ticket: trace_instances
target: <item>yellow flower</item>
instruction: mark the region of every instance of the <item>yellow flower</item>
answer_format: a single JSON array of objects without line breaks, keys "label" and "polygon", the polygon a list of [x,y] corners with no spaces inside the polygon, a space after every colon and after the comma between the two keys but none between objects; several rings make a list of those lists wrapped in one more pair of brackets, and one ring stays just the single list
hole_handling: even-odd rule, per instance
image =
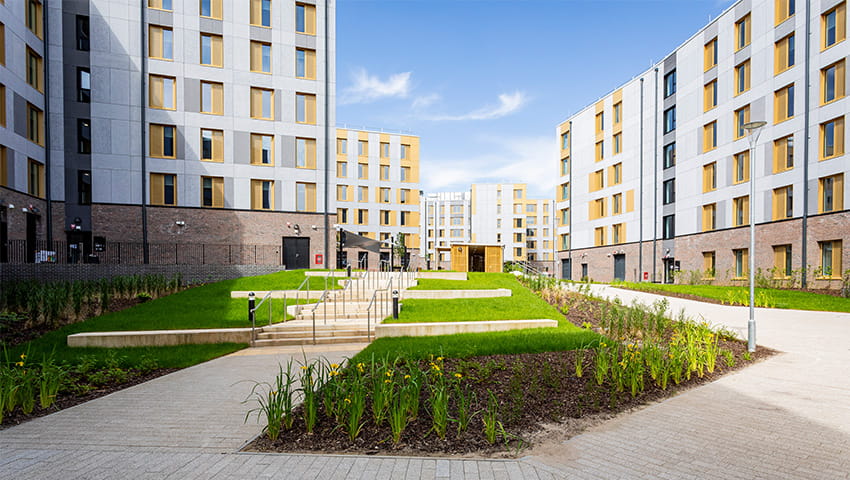
[{"label": "yellow flower", "polygon": [[437,359],[435,360],[439,361],[443,361],[443,357],[437,357]]},{"label": "yellow flower", "polygon": [[462,374],[458,373],[455,373],[454,376],[459,379],[460,378],[462,378]]},{"label": "yellow flower", "polygon": [[385,381],[386,384],[390,384],[391,382],[391,380],[387,379]]},{"label": "yellow flower", "polygon": [[20,357],[22,360],[26,358],[26,354],[23,354],[23,352],[20,356]]},{"label": "yellow flower", "polygon": [[391,377],[393,374],[394,373],[390,370],[391,371],[387,371],[386,374],[387,377]]},{"label": "yellow flower", "polygon": [[407,373],[405,376],[404,374],[404,379],[409,379],[410,377],[409,373],[408,375]]},{"label": "yellow flower", "polygon": [[330,375],[331,377],[339,375],[339,372],[335,370],[331,370],[329,373],[329,377]]},{"label": "yellow flower", "polygon": [[301,370],[307,370],[308,367],[306,366],[301,366]]},{"label": "yellow flower", "polygon": [[333,363],[330,365],[331,369],[335,369],[334,370],[338,369],[339,365],[335,363]]},{"label": "yellow flower", "polygon": [[345,403],[350,404],[351,402],[352,401],[348,398],[345,398],[344,401]]},{"label": "yellow flower", "polygon": [[22,361],[18,362],[15,364],[18,366],[24,366],[24,362]]}]

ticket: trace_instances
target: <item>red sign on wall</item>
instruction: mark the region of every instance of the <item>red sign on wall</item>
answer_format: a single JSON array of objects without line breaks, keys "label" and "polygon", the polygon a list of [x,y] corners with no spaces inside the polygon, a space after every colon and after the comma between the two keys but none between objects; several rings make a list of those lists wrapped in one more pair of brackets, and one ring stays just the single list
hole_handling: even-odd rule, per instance
[{"label": "red sign on wall", "polygon": [[643,272],[643,280],[648,280],[648,272]]},{"label": "red sign on wall", "polygon": [[323,254],[315,254],[315,264],[320,265],[324,264],[323,263]]}]

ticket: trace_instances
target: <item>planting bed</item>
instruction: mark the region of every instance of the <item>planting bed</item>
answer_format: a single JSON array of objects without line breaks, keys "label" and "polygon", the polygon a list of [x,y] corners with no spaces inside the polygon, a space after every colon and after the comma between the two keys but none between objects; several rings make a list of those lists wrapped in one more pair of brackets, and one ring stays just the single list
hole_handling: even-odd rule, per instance
[{"label": "planting bed", "polygon": [[[336,373],[336,365],[314,365],[326,387],[318,393],[316,423],[311,433],[306,432],[303,406],[296,407],[291,414],[292,428],[283,427],[275,441],[264,434],[247,446],[246,450],[284,452],[332,452],[370,454],[421,455],[467,454],[500,456],[515,455],[533,444],[546,442],[550,435],[563,442],[565,430],[570,437],[602,419],[709,381],[775,353],[762,347],[753,355],[747,353],[745,344],[722,332],[711,331],[705,324],[677,324],[672,320],[660,321],[663,304],[624,314],[631,309],[555,289],[543,289],[541,296],[564,312],[573,324],[621,339],[617,342],[604,338],[582,350],[452,358],[407,362],[389,359],[378,362],[358,363]],[[400,434],[391,427],[390,414],[385,410],[380,426],[376,424],[373,399],[385,375],[391,398],[387,403],[390,412],[415,379],[419,407],[407,415]],[[445,387],[448,424],[443,439],[438,433],[433,392]],[[348,397],[354,398],[358,387],[364,397],[362,418],[348,416]],[[469,412],[476,412],[465,431],[460,428],[462,398],[470,399]],[[654,365],[663,365],[651,373],[649,357],[663,351],[663,358],[656,356]],[[617,359],[597,377],[599,358],[610,364]],[[485,434],[488,413],[492,430],[490,441]],[[269,386],[265,401],[275,399],[267,394],[283,389]],[[331,397],[331,408],[322,402],[322,395]],[[293,365],[293,376],[304,375]],[[638,367],[640,374],[628,376]],[[663,350],[654,349],[655,341]]]}]

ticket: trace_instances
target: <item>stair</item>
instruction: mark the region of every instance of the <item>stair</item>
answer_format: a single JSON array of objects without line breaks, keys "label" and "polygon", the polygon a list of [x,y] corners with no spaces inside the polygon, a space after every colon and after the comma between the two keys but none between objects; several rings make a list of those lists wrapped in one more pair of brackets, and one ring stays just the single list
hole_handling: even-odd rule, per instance
[{"label": "stair", "polygon": [[[298,321],[292,321],[265,327],[257,334],[255,346],[281,346],[314,344],[312,322]],[[355,343],[366,343],[370,341],[366,321],[340,321],[327,325],[322,324],[322,321],[317,319],[315,344]]]}]

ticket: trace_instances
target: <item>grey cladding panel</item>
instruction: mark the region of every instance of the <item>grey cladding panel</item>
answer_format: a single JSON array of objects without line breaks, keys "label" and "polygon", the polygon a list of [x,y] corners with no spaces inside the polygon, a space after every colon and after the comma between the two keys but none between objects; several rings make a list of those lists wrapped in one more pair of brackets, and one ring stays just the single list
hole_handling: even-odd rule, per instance
[{"label": "grey cladding panel", "polygon": [[[820,0],[820,8],[822,13],[827,11],[831,9],[837,5],[843,2],[845,0]],[[798,10],[800,10],[801,6],[797,6]],[[813,10],[817,9],[813,6]]]},{"label": "grey cladding panel", "polygon": [[201,17],[199,20],[199,28],[200,32],[206,33],[210,33],[219,35],[223,35],[223,21],[209,18]]},{"label": "grey cladding panel", "polygon": [[27,139],[27,103],[26,99],[15,93],[13,102],[14,112],[14,132]]},{"label": "grey cladding panel", "polygon": [[171,12],[152,9],[147,9],[148,23],[153,24],[167,26],[173,26],[173,13]]},{"label": "grey cladding panel", "polygon": [[707,84],[712,81],[717,79],[718,75],[717,73],[718,69],[715,67],[713,67],[703,74],[703,80],[704,84]]},{"label": "grey cladding panel", "polygon": [[664,60],[664,66],[663,70],[665,74],[676,68],[676,52],[674,52]]},{"label": "grey cladding panel", "polygon": [[777,41],[792,33],[794,33],[795,29],[795,17],[792,17],[782,23],[776,27],[774,31],[775,37],[775,41]]},{"label": "grey cladding panel", "polygon": [[703,32],[703,40],[705,44],[712,39],[718,36],[718,24],[716,20],[706,27]]},{"label": "grey cladding panel", "polygon": [[750,121],[761,120],[766,120],[765,97],[762,96],[755,99],[751,102],[750,107]]},{"label": "grey cladding panel", "polygon": [[[751,45],[748,45],[740,50],[734,53],[734,62],[736,66],[750,58]],[[751,76],[752,78],[752,72],[750,72]]]},{"label": "grey cladding panel", "polygon": [[280,90],[274,90],[274,113],[275,121],[281,121],[282,117],[283,92]]},{"label": "grey cladding panel", "polygon": [[736,22],[742,17],[744,16],[752,10],[751,4],[751,0],[740,0],[738,4],[735,7],[735,13],[734,17]]},{"label": "grey cladding panel", "polygon": [[270,43],[272,42],[272,30],[268,28],[259,27],[255,26],[250,26],[250,36],[251,40],[255,40]]},{"label": "grey cladding panel", "polygon": [[250,164],[250,133],[241,131],[234,131],[233,142],[233,164]]},{"label": "grey cladding panel", "polygon": [[200,80],[193,78],[184,78],[184,111],[197,113],[200,112]]},{"label": "grey cladding panel", "polygon": [[317,39],[316,41],[316,36],[311,35],[299,34],[296,33],[295,38],[295,43],[296,47],[299,47],[312,49],[316,49]]},{"label": "grey cladding panel", "polygon": [[279,164],[285,167],[295,168],[295,137],[284,135],[280,137],[281,153]]},{"label": "grey cladding panel", "polygon": [[676,105],[676,95],[675,93],[663,99],[663,110],[666,110]]},{"label": "grey cladding panel", "polygon": [[729,206],[729,200],[721,200],[716,203],[715,217],[716,221],[716,226],[719,228],[723,228],[726,224],[726,217]]},{"label": "grey cladding panel", "polygon": [[176,154],[176,159],[185,159],[186,149],[186,145],[185,130],[183,126],[178,125],[175,132]]}]

